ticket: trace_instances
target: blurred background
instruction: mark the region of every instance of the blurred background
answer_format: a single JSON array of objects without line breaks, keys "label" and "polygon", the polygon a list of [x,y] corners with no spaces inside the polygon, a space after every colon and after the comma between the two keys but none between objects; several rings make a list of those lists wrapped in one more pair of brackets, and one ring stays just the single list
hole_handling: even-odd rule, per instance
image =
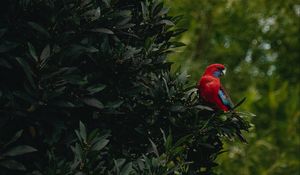
[{"label": "blurred background", "polygon": [[238,144],[228,141],[225,148],[228,152],[222,154],[217,160],[220,165],[217,169],[220,174],[229,175],[237,174],[242,175],[300,175],[300,111],[299,107],[300,87],[299,79],[300,75],[300,0],[294,0],[274,1],[265,0],[164,0],[170,8],[171,14],[184,16],[179,26],[189,29],[177,40],[187,44],[180,51],[170,56],[170,60],[176,62],[175,66],[187,71],[191,76],[192,81],[196,83],[207,65],[214,63],[224,63],[227,68],[227,75],[221,79],[235,103],[244,97],[248,100],[237,110],[257,114],[250,119],[254,125],[251,132],[247,134],[249,145]]}]

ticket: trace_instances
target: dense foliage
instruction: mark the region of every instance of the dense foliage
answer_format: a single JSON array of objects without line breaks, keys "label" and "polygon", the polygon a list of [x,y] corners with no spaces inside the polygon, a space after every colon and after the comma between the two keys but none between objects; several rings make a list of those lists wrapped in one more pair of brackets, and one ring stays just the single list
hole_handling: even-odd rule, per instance
[{"label": "dense foliage", "polygon": [[2,4],[0,23],[0,136],[0,174],[106,174],[121,175],[134,174],[138,175],[189,174],[212,174],[212,167],[216,166],[215,159],[223,150],[222,138],[237,139],[244,141],[240,131],[248,130],[249,124],[243,117],[236,114],[216,112],[200,103],[194,87],[195,82],[189,83],[185,72],[170,73],[171,63],[166,60],[167,53],[184,44],[171,40],[185,30],[174,27],[180,17],[168,16],[168,10],[161,2],[152,0],[147,1],[123,0],[118,1],[102,0],[12,0]]},{"label": "dense foliage", "polygon": [[299,79],[300,75],[300,42],[299,38],[300,24],[300,0],[294,0],[277,1],[261,0],[242,1],[238,0],[205,0],[201,1],[195,0],[169,0],[171,8],[171,13],[184,15],[185,19],[180,25],[188,26],[189,30],[177,39],[184,42],[188,45],[179,53],[171,55],[171,60],[187,69],[193,79],[197,80],[201,75],[201,71],[208,63],[219,62],[228,65],[227,73],[223,82],[234,100],[238,99],[242,96],[247,96],[247,101],[241,106],[240,110],[250,111],[260,115],[252,118],[255,128],[255,132],[251,132],[248,136],[248,146],[232,143],[226,144],[225,148],[229,152],[220,156],[217,161],[221,165],[217,168],[220,174],[230,175],[235,174],[256,175],[280,175],[284,174],[299,175],[300,171],[300,111],[299,107],[300,87]]}]

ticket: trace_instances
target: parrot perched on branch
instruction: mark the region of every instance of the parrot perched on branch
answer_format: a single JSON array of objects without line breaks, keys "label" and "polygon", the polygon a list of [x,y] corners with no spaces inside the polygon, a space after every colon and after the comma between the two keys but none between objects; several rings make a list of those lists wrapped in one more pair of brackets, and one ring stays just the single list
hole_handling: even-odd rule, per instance
[{"label": "parrot perched on branch", "polygon": [[221,64],[210,64],[206,69],[204,73],[200,79],[197,85],[197,87],[199,94],[200,98],[203,102],[208,104],[212,107],[217,110],[220,110],[224,112],[230,112],[231,118],[231,122],[239,129],[236,129],[235,133],[236,135],[242,142],[247,143],[246,139],[243,137],[240,130],[242,129],[247,131],[250,126],[247,122],[243,120],[235,110],[235,108],[242,104],[245,100],[245,96],[237,105],[233,105],[233,104],[229,96],[226,92],[223,86],[222,86],[219,78],[223,75],[225,74],[225,66]]},{"label": "parrot perched on branch", "polygon": [[226,70],[224,65],[220,64],[210,64],[206,69],[204,73],[199,81],[197,85],[197,88],[199,92],[200,98],[205,102],[211,105],[214,109],[218,109],[226,112],[227,111],[231,111],[234,107],[234,106],[230,98],[221,84],[220,80],[219,78],[223,75],[225,74]]}]

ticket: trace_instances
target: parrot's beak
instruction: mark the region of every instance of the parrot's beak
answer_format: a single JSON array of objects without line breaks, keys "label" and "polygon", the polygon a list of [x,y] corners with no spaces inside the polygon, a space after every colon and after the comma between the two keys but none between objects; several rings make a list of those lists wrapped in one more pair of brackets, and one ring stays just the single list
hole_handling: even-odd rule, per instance
[{"label": "parrot's beak", "polygon": [[223,76],[224,75],[226,74],[226,69],[224,69],[221,71]]}]

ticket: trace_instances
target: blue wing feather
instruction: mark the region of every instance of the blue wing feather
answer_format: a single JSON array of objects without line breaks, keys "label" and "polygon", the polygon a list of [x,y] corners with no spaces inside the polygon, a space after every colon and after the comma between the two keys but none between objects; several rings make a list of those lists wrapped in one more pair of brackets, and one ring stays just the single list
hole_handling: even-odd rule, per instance
[{"label": "blue wing feather", "polygon": [[218,95],[224,105],[229,107],[230,108],[234,107],[233,106],[233,105],[230,99],[227,95],[222,88],[220,90],[219,88]]}]

